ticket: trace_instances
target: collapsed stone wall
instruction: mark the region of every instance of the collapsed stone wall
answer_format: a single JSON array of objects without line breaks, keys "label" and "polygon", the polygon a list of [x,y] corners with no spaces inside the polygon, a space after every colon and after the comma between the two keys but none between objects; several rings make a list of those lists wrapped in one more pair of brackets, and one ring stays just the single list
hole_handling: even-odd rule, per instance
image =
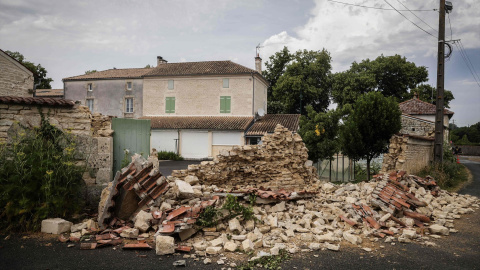
[{"label": "collapsed stone wall", "polygon": [[302,139],[299,134],[294,134],[287,129],[280,125],[277,125],[274,133],[265,135],[262,139],[263,145],[254,145],[236,146],[229,150],[222,150],[218,156],[212,161],[205,161],[198,165],[190,165],[187,170],[177,170],[172,172],[172,176],[180,178],[184,178],[189,175],[197,176],[202,184],[211,185],[216,185],[220,187],[233,186],[246,186],[293,190],[301,190],[316,182],[317,178],[316,169],[312,166],[312,162],[308,160],[308,151]]},{"label": "collapsed stone wall", "polygon": [[431,163],[433,159],[433,139],[428,137],[423,137],[411,135],[394,135],[390,140],[389,153],[385,154],[384,157],[381,172],[388,172],[400,170],[411,172],[413,174],[417,173]]},{"label": "collapsed stone wall", "polygon": [[100,115],[96,115],[92,116],[88,108],[84,106],[76,105],[70,107],[60,106],[37,105],[23,104],[0,104],[0,141],[7,141],[10,133],[15,132],[14,124],[17,123],[27,128],[39,127],[41,122],[41,117],[40,112],[47,118],[51,124],[63,131],[68,132],[76,136],[78,149],[82,157],[79,156],[79,166],[84,157],[88,157],[88,166],[89,170],[84,174],[83,178],[87,185],[91,185],[108,183],[112,178],[112,171],[113,161],[112,157],[113,149],[113,142],[111,126],[111,118]]}]

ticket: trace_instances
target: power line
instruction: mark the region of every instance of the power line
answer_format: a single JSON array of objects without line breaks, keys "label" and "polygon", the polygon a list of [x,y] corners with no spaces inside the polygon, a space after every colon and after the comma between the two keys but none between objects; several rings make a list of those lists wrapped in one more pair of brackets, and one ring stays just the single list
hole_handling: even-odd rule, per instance
[{"label": "power line", "polygon": [[[466,58],[470,64],[470,65],[472,68],[474,73],[479,80],[480,80],[480,78],[477,72],[476,71],[475,67],[470,60],[470,59],[467,53],[466,52],[466,51],[462,42],[461,41],[460,39],[459,42],[459,43],[463,51],[465,56],[466,56]],[[478,84],[478,81],[477,82]]]},{"label": "power line", "polygon": [[387,0],[383,0],[389,5],[402,16],[411,23],[415,25],[415,26],[436,39],[438,39],[438,37],[437,37],[425,30],[421,27],[409,19],[403,14],[389,3],[388,4]]},{"label": "power line", "polygon": [[447,13],[449,23],[451,35],[451,39],[450,37],[451,41],[453,38],[452,39],[453,33],[451,23],[449,15],[449,13]]},{"label": "power line", "polygon": [[[331,0],[327,0],[327,1],[352,6],[367,8],[373,9],[384,10],[394,10],[396,9],[391,9],[380,7],[367,6],[355,4],[342,2],[338,1]],[[426,10],[411,10],[414,11],[435,11],[438,9],[428,9]],[[402,11],[408,11],[406,10],[399,10]]]},{"label": "power line", "polygon": [[439,32],[431,26],[422,19],[416,15],[416,14],[411,11],[413,10],[408,9],[405,5],[398,0],[396,1],[399,3],[407,10],[412,14],[426,25],[436,32]]},{"label": "power line", "polygon": [[475,74],[469,64],[469,60],[467,60],[468,55],[466,55],[466,52],[462,50],[464,49],[459,45],[461,43],[459,42],[454,42],[454,43],[458,49],[466,65],[473,77],[478,86],[480,87],[480,84]]}]

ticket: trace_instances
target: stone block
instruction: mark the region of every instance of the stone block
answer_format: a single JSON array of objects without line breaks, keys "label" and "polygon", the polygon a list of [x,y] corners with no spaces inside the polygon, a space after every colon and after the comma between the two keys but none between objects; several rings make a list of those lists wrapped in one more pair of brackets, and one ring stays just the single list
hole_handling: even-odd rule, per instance
[{"label": "stone block", "polygon": [[46,219],[42,221],[41,228],[41,232],[46,233],[55,234],[59,234],[70,231],[72,224],[73,223],[60,218],[54,218],[52,219]]},{"label": "stone block", "polygon": [[171,254],[175,253],[175,241],[173,237],[167,236],[162,236],[158,235],[160,236],[156,236],[155,240],[156,244],[156,254],[158,255],[162,255]]},{"label": "stone block", "polygon": [[138,229],[139,229],[140,232],[146,232],[150,227],[150,222],[153,218],[152,214],[142,210],[137,214],[135,218],[135,222],[134,227]]},{"label": "stone block", "polygon": [[111,137],[96,137],[98,152],[98,153],[105,154],[113,154],[113,138]]},{"label": "stone block", "polygon": [[177,197],[182,198],[190,198],[194,196],[194,191],[191,185],[181,180],[175,180],[175,187],[174,187]]},{"label": "stone block", "polygon": [[96,183],[101,185],[104,184],[108,183],[112,180],[113,176],[113,172],[111,168],[99,168],[97,173],[96,176]]}]

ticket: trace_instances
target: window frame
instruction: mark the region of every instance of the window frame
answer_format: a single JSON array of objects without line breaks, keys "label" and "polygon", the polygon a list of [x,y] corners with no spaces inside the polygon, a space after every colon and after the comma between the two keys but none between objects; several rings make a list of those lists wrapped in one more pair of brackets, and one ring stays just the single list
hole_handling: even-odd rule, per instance
[{"label": "window frame", "polygon": [[[131,81],[127,81],[126,84],[126,90],[129,91],[133,90],[133,82]],[[128,86],[130,83],[130,89]]]},{"label": "window frame", "polygon": [[[220,113],[231,113],[231,96],[220,96]],[[222,101],[223,99],[223,103]]]},{"label": "window frame", "polygon": [[[175,113],[175,97],[165,97],[165,113],[168,114]],[[173,108],[172,110],[172,106],[173,104]]]},{"label": "window frame", "polygon": [[[132,97],[125,97],[125,113],[134,113],[134,98]],[[129,111],[129,101],[131,101],[131,111]]]},{"label": "window frame", "polygon": [[87,91],[88,91],[92,92],[93,90],[93,83],[87,83]]},{"label": "window frame", "polygon": [[175,88],[175,84],[173,78],[172,80],[168,80],[167,85],[167,89],[170,90],[174,90]]},{"label": "window frame", "polygon": [[230,88],[229,85],[229,78],[223,78],[222,88]]},{"label": "window frame", "polygon": [[[89,109],[92,114],[94,111],[94,99],[92,98],[87,98],[86,100],[86,104],[85,104]],[[89,105],[89,104],[91,101],[91,109]]]}]

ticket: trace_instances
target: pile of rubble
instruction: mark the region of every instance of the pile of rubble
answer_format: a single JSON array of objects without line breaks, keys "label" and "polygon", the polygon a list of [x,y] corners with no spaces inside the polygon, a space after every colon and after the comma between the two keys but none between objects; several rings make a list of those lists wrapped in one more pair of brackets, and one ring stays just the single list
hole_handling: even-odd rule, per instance
[{"label": "pile of rubble", "polygon": [[[236,148],[219,156],[214,162],[206,162],[199,166],[190,166],[188,170],[175,172],[174,176],[162,177],[153,154],[148,160],[136,154],[132,162],[120,172],[103,192],[97,220],[87,220],[79,224],[73,224],[60,220],[43,221],[41,231],[57,233],[69,232],[60,236],[60,241],[81,242],[80,249],[93,249],[109,245],[121,245],[126,249],[155,249],[157,255],[190,252],[183,256],[208,263],[215,257],[218,264],[223,264],[230,260],[228,254],[246,254],[253,253],[257,256],[278,255],[281,249],[292,253],[316,250],[329,250],[338,251],[342,245],[355,245],[367,251],[373,251],[371,243],[379,242],[381,248],[385,243],[416,242],[428,245],[435,245],[434,239],[456,232],[454,225],[455,220],[479,207],[480,200],[473,196],[450,193],[440,189],[432,177],[422,178],[402,171],[376,176],[369,182],[353,183],[338,185],[315,180],[313,167],[306,161],[306,151],[300,137],[287,132],[281,127],[277,127],[275,134],[265,137],[263,146]],[[298,189],[283,189],[280,183],[295,182],[304,180]],[[243,210],[232,216],[228,209],[233,208]],[[269,184],[269,189],[263,188],[262,184]]]},{"label": "pile of rubble", "polygon": [[302,189],[316,182],[316,168],[312,166],[312,162],[308,160],[308,151],[299,134],[293,134],[286,128],[280,125],[277,125],[274,133],[265,135],[262,139],[262,145],[254,145],[236,146],[231,150],[224,150],[212,161],[205,161],[198,165],[190,165],[187,170],[172,171],[172,176],[182,179],[188,176],[195,176],[201,180],[202,184],[211,185],[216,185],[220,187],[228,186],[245,186],[250,185],[254,187],[267,186],[273,189],[278,189],[282,188],[291,190]]}]

